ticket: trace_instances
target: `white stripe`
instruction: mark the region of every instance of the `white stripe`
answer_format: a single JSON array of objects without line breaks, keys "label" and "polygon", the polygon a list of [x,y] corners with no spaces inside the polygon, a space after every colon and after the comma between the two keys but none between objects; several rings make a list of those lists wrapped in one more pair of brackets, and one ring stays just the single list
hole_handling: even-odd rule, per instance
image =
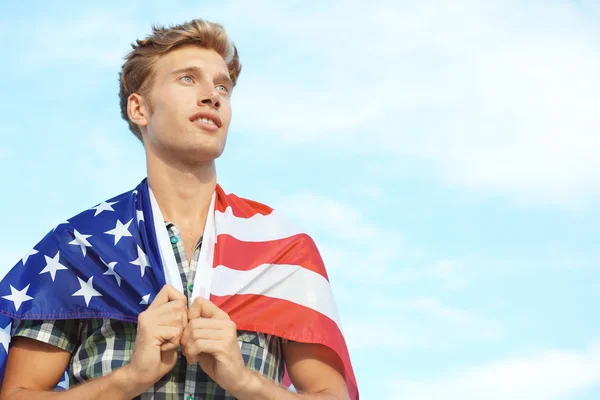
[{"label": "white stripe", "polygon": [[262,295],[274,298],[286,300],[315,310],[335,321],[339,329],[342,330],[337,308],[329,282],[321,275],[298,265],[264,264],[247,271],[234,270],[222,265],[217,266],[213,272],[211,292],[217,296],[229,296],[237,294],[249,294]]},{"label": "white stripe", "polygon": [[183,293],[183,285],[173,250],[163,217],[156,199],[150,187],[148,186],[150,195],[154,226],[161,258],[165,275],[166,283],[172,286]]},{"label": "white stripe", "polygon": [[252,242],[258,242],[276,240],[293,236],[303,232],[296,227],[288,220],[275,211],[267,215],[257,214],[249,218],[241,218],[234,215],[231,207],[227,207],[224,212],[215,211],[215,223],[217,236],[221,234],[227,234],[232,236],[241,241]]},{"label": "white stripe", "polygon": [[216,198],[216,191],[212,197],[207,218],[205,223],[202,241],[199,257],[194,280],[194,286],[192,291],[192,295],[190,299],[190,305],[198,296],[208,300],[210,291],[213,269],[213,263],[214,251],[216,240],[216,223],[213,211],[215,206]]}]

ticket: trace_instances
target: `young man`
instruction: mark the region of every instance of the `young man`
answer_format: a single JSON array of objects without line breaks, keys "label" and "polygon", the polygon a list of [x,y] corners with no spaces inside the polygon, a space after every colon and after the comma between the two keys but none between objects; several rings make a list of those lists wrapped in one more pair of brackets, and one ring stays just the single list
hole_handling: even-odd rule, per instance
[{"label": "young man", "polygon": [[[12,317],[12,339],[0,395],[0,400],[73,399],[282,399],[334,399],[359,398],[356,389],[347,385],[351,370],[339,352],[321,340],[309,340],[296,333],[271,334],[277,330],[243,321],[265,312],[242,304],[253,304],[238,288],[235,296],[247,302],[223,301],[232,316],[207,298],[223,299],[214,293],[220,264],[196,274],[205,254],[210,256],[216,240],[206,243],[207,226],[213,223],[217,231],[227,229],[211,214],[222,199],[232,199],[218,193],[215,160],[223,152],[232,115],[230,99],[241,69],[236,48],[220,25],[200,20],[194,20],[171,28],[154,28],[153,34],[135,44],[121,70],[120,87],[121,111],[131,130],[143,142],[147,163],[147,176],[146,201],[160,220],[155,226],[159,238],[162,223],[170,241],[172,256],[159,251],[163,266],[174,257],[181,280],[178,289],[169,284],[159,285],[160,290],[135,322],[108,312],[76,309],[58,319],[34,319],[36,315],[52,315],[53,310],[27,314],[17,314],[35,301],[27,290],[10,286],[10,295],[2,294],[2,313]],[[70,269],[76,269],[76,256],[108,268],[101,276],[77,276],[82,289],[72,294],[88,307],[106,299],[108,278],[115,289],[138,285],[125,276],[138,266],[142,279],[153,263],[138,245],[138,258],[125,267],[104,259],[102,245],[77,230],[75,217],[69,221],[74,227],[56,228],[48,237],[65,243],[33,272],[32,286],[45,279],[51,285],[66,277]],[[131,237],[136,223],[141,227],[148,223],[148,216],[133,203],[138,216],[134,224],[118,221],[115,229],[104,232],[117,247]],[[102,217],[116,211],[114,204],[143,196],[136,190],[111,202],[103,202],[85,215],[97,226]],[[52,392],[68,367],[72,388],[63,392]],[[299,393],[289,392],[281,385],[284,361],[291,381]],[[257,203],[233,199],[230,203],[260,209]],[[214,284],[198,289],[203,279],[212,277]],[[149,296],[140,288],[141,304],[148,304]],[[288,325],[302,326],[301,316]],[[24,258],[22,266],[32,269],[31,262]],[[137,305],[140,298],[122,300]],[[30,254],[42,253],[42,246]],[[219,245],[231,238],[218,239]],[[215,254],[214,258],[232,256]],[[220,284],[230,284],[225,277]]]}]

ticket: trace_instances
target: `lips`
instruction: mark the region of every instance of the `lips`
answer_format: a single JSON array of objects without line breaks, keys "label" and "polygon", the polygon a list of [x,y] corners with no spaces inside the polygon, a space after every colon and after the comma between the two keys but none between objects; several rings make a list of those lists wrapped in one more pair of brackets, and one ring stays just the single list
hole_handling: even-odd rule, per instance
[{"label": "lips", "polygon": [[195,114],[190,118],[190,122],[202,122],[209,125],[213,125],[219,128],[223,125],[220,117],[216,113],[207,111],[203,111]]}]

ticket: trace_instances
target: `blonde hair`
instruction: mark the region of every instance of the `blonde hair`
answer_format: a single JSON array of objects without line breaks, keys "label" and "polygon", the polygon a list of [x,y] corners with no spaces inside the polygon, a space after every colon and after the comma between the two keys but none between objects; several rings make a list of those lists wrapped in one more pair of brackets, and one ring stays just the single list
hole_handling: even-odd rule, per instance
[{"label": "blonde hair", "polygon": [[133,49],[126,57],[120,73],[120,91],[119,91],[121,115],[128,123],[130,129],[138,139],[142,141],[142,136],[138,126],[129,120],[127,110],[129,96],[134,93],[148,97],[155,73],[154,65],[161,56],[178,47],[186,45],[194,45],[204,48],[213,50],[223,57],[227,65],[231,80],[235,86],[241,70],[237,49],[229,38],[225,29],[221,24],[210,22],[200,19],[194,20],[167,28],[160,26],[152,26],[153,33],[142,40],[136,39],[136,43],[131,45]]}]

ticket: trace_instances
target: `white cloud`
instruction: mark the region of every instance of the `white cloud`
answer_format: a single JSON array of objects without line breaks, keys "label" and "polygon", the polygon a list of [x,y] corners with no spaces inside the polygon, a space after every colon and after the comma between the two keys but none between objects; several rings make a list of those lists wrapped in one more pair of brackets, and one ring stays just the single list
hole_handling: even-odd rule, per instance
[{"label": "white cloud", "polygon": [[[295,15],[290,10],[254,8],[251,19],[260,28],[289,45],[291,62],[309,58],[312,62],[285,69],[285,63],[280,63],[283,74],[261,76],[258,72],[242,79],[236,101],[238,123],[251,131],[274,136],[289,143],[318,142],[342,151],[359,148],[366,154],[393,154],[428,161],[446,183],[510,198],[522,204],[537,203],[574,209],[587,206],[600,195],[600,162],[596,154],[600,146],[600,114],[595,111],[600,99],[600,47],[594,39],[599,34],[598,15],[570,3],[556,2],[540,4],[495,1],[421,2],[415,5],[375,1],[366,9],[357,3],[332,3],[329,9]],[[386,167],[401,174],[398,163],[388,162]]]},{"label": "white cloud", "polygon": [[54,63],[68,63],[70,68],[76,68],[83,65],[90,69],[103,68],[113,68],[117,72],[123,62],[123,58],[127,52],[131,50],[130,44],[150,31],[149,24],[141,26],[125,16],[128,8],[124,6],[117,11],[112,11],[105,9],[94,9],[82,15],[68,15],[60,19],[38,18],[27,25],[27,30],[23,30],[23,24],[19,21],[2,21],[10,28],[12,33],[19,32],[15,40],[26,42],[22,52],[16,54],[20,68],[31,66],[35,67],[41,64]]},{"label": "white cloud", "polygon": [[419,250],[407,247],[399,230],[386,228],[370,220],[364,211],[354,206],[326,196],[308,192],[297,193],[277,194],[273,195],[275,208],[308,232],[316,241],[328,270],[334,273],[334,281],[338,279],[385,284],[391,284],[402,279],[406,272],[399,263],[400,255],[407,258]]},{"label": "white cloud", "polygon": [[354,286],[353,296],[349,297],[345,293],[341,298],[346,317],[342,317],[342,323],[349,346],[354,350],[365,349],[377,349],[393,352],[412,351],[416,350],[440,354],[455,350],[457,346],[466,344],[498,342],[505,338],[505,329],[492,319],[477,312],[449,305],[431,297],[420,297],[405,299],[400,295],[386,291],[363,290],[364,286]]},{"label": "white cloud", "polygon": [[524,355],[493,362],[477,367],[456,372],[444,377],[420,380],[411,380],[400,377],[389,384],[388,399],[420,400],[447,399],[476,400],[484,399],[493,400],[548,400],[571,399],[579,392],[596,387],[600,384],[600,346],[596,343],[581,351],[552,349],[533,354]]},{"label": "white cloud", "polygon": [[459,290],[464,288],[467,284],[466,277],[460,273],[459,268],[459,262],[456,260],[441,260],[436,262],[431,269],[432,276],[438,279],[440,279],[445,286],[450,289]]},{"label": "white cloud", "polygon": [[388,318],[375,319],[375,318],[354,319],[348,318],[348,321],[342,321],[345,339],[351,351],[366,350],[384,350],[390,352],[430,348],[432,342],[427,341],[430,338],[411,333],[411,328],[401,327]]},{"label": "white cloud", "polygon": [[449,306],[432,297],[419,297],[410,301],[410,305],[415,311],[424,313],[423,317],[428,316],[443,326],[441,330],[446,336],[453,335],[459,338],[466,338],[482,340],[498,340],[503,338],[505,334],[504,329],[497,323],[489,318],[474,312],[459,308]]},{"label": "white cloud", "polygon": [[[594,39],[600,32],[600,14],[593,2],[529,2],[464,0],[460,1],[423,1],[417,3],[374,1],[366,8],[358,1],[333,1],[316,8],[296,9],[292,4],[235,1],[183,11],[156,4],[156,20],[161,23],[181,22],[197,15],[224,23],[240,47],[244,69],[235,97],[235,125],[247,133],[278,138],[283,144],[316,143],[336,151],[361,154],[361,161],[377,163],[381,172],[381,154],[392,157],[382,163],[388,179],[406,178],[407,160],[414,160],[443,182],[495,196],[505,196],[520,204],[542,204],[580,210],[600,199],[600,159],[595,155],[600,147],[600,114],[595,111],[600,99],[600,47]],[[62,61],[117,69],[131,42],[149,32],[149,23],[131,23],[138,2],[111,11],[99,10],[60,21],[38,20],[26,34],[36,38],[40,48],[27,50],[22,65]]]},{"label": "white cloud", "polygon": [[315,193],[307,192],[284,196],[278,203],[280,208],[285,214],[301,223],[305,226],[312,226],[317,229],[326,231],[332,233],[341,239],[357,241],[371,240],[383,237],[386,233],[382,232],[382,228],[376,226],[366,220],[359,209],[335,199]]}]

